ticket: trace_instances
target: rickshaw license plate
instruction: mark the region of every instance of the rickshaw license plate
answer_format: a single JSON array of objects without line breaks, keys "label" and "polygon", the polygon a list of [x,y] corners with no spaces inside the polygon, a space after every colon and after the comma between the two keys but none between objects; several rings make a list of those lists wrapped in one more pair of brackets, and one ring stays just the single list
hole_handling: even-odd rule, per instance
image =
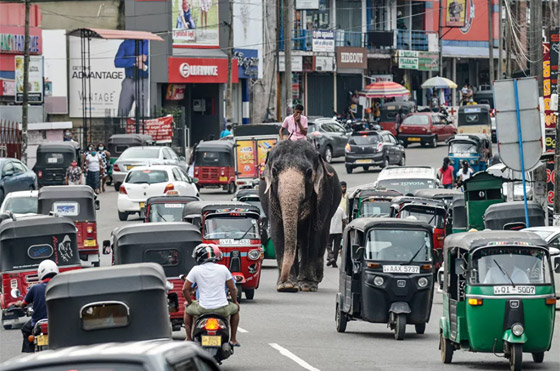
[{"label": "rickshaw license plate", "polygon": [[356,163],[370,163],[373,161],[370,159],[360,159],[356,160]]},{"label": "rickshaw license plate", "polygon": [[96,240],[84,240],[84,246],[91,247],[97,246],[96,245]]},{"label": "rickshaw license plate", "polygon": [[202,336],[201,339],[201,345],[204,346],[214,346],[219,347],[222,345],[221,342],[221,336]]},{"label": "rickshaw license plate", "polygon": [[494,286],[493,288],[495,296],[496,295],[531,295],[535,294],[535,286],[522,286],[516,285],[518,286]]},{"label": "rickshaw license plate", "polygon": [[421,138],[413,137],[409,138],[408,137],[408,141],[415,142],[417,142],[421,140]]},{"label": "rickshaw license plate", "polygon": [[228,178],[224,176],[225,177],[219,177],[219,181],[227,181],[228,179]]},{"label": "rickshaw license plate", "polygon": [[39,346],[47,346],[48,344],[48,335],[38,335],[36,338],[38,347]]},{"label": "rickshaw license plate", "polygon": [[383,268],[383,272],[388,273],[419,273],[420,271],[420,267],[418,266],[411,266],[391,265],[384,265]]}]

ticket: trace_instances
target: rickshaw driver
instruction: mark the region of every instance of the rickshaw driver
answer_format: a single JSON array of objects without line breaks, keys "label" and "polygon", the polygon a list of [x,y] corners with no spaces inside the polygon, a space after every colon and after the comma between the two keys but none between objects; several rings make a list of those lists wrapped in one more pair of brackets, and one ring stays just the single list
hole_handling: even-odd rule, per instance
[{"label": "rickshaw driver", "polygon": [[[186,341],[192,341],[192,327],[193,317],[197,317],[204,314],[211,313],[230,319],[231,329],[231,344],[234,346],[240,346],[236,338],[239,321],[239,311],[240,307],[237,301],[237,290],[233,281],[233,277],[228,268],[220,264],[216,264],[218,256],[211,244],[200,244],[193,250],[193,258],[196,260],[197,266],[193,267],[187,276],[182,290],[186,301],[184,320],[186,335]],[[193,301],[190,295],[191,289],[195,282],[198,288],[199,296],[199,301]],[[233,302],[229,304],[224,287],[224,283],[228,287]]]},{"label": "rickshaw driver", "polygon": [[497,262],[496,259],[492,259],[492,267],[488,270],[484,279],[484,284],[511,284],[513,281],[513,284],[529,284],[530,282],[528,275],[525,272],[514,265],[514,260],[512,256],[507,259],[501,259],[500,263]]},{"label": "rickshaw driver", "polygon": [[22,352],[27,353],[34,353],[34,345],[28,339],[29,335],[31,335],[35,324],[40,320],[47,319],[47,311],[45,295],[47,285],[50,280],[59,273],[58,265],[51,260],[43,260],[38,267],[38,275],[41,282],[38,284],[31,287],[23,301],[18,301],[13,305],[20,307],[24,307],[32,303],[33,312],[32,317],[29,321],[25,323],[21,329],[23,335]]}]

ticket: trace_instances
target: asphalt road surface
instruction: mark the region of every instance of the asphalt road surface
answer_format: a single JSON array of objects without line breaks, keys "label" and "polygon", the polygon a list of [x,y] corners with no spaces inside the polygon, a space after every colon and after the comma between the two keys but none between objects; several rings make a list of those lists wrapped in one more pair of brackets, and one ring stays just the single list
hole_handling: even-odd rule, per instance
[{"label": "asphalt road surface", "polygon": [[[337,334],[334,321],[335,299],[338,288],[338,270],[326,266],[324,279],[316,293],[276,293],[275,286],[277,273],[275,261],[266,261],[258,290],[253,301],[243,301],[241,305],[241,318],[239,340],[242,345],[222,366],[225,370],[461,370],[477,369],[484,370],[509,370],[508,360],[489,354],[481,354],[456,351],[452,365],[443,365],[438,348],[438,320],[442,313],[441,294],[436,293],[431,318],[424,335],[416,335],[413,326],[407,326],[407,334],[404,341],[396,341],[386,325],[361,322],[350,322],[344,334]],[[133,215],[128,222],[118,222],[116,206],[116,194],[112,188],[100,196],[101,209],[98,213],[98,240],[108,239],[112,229],[121,225],[141,222]],[[447,148],[441,144],[436,150],[415,146],[407,148],[407,164],[439,167]],[[533,363],[529,354],[524,354],[523,370],[560,370],[560,335],[556,330],[551,351],[546,353],[544,363],[540,364]],[[19,330],[0,330],[0,361],[5,361],[20,354],[22,337]],[[342,159],[335,159],[335,167],[341,180],[345,180],[349,187],[372,182],[376,179],[379,169],[367,173],[359,170],[350,175],[346,173]],[[219,190],[202,190],[202,197],[207,200],[227,200],[232,197]],[[109,256],[102,256],[102,265],[109,264]],[[177,339],[184,339],[184,333],[177,332],[173,335]],[[560,324],[557,316],[555,328]]]}]

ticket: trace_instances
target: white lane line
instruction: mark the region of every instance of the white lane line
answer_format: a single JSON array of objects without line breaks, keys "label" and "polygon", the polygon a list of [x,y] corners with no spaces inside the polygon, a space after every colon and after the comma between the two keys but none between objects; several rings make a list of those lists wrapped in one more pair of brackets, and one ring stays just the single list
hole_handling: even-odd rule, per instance
[{"label": "white lane line", "polygon": [[238,332],[243,333],[248,333],[248,331],[240,327],[238,327]]},{"label": "white lane line", "polygon": [[311,371],[320,371],[320,370],[312,366],[291,352],[290,351],[275,343],[269,343],[270,346],[280,352],[280,354],[290,359],[295,362],[303,368],[308,370]]}]

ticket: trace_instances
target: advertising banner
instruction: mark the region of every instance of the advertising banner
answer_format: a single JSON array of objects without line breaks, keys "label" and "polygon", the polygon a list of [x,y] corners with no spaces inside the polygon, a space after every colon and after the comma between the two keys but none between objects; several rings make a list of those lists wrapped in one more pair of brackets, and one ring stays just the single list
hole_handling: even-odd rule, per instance
[{"label": "advertising banner", "polygon": [[295,8],[298,10],[305,10],[303,9],[311,10],[315,9],[315,10],[319,9],[319,0],[295,0]]},{"label": "advertising banner", "polygon": [[[228,78],[228,60],[224,58],[184,58],[168,57],[168,81],[171,83],[226,83]],[[237,60],[232,59],[232,79],[233,83],[238,83],[238,71]]]},{"label": "advertising banner", "polygon": [[[233,39],[234,55],[238,55],[239,73],[239,78],[250,78],[255,79],[263,77],[263,27],[264,19],[260,16],[255,16],[263,14],[263,0],[235,0],[232,5],[233,15]],[[245,68],[249,62],[250,64],[249,68]],[[239,55],[242,52],[243,56]],[[257,75],[254,75],[256,71]]]},{"label": "advertising banner", "polygon": [[446,23],[447,27],[464,27],[465,23],[466,7],[466,0],[452,0],[448,1],[446,11]]},{"label": "advertising banner", "polygon": [[550,32],[550,66],[551,94],[558,94],[558,70],[560,46],[560,29],[556,28]]},{"label": "advertising banner", "polygon": [[[479,41],[488,42],[488,0],[444,0],[441,5],[446,8],[446,26],[451,28],[444,31],[443,40],[470,41]],[[499,11],[493,11],[493,24],[497,32],[498,19]],[[451,19],[447,18],[450,14],[450,8],[452,9],[455,16]],[[492,0],[493,7],[498,8],[498,0]],[[464,11],[458,13],[459,7],[458,5],[462,5]],[[453,26],[448,23],[452,20],[458,26]],[[495,31],[493,39],[497,39],[498,35]],[[436,8],[437,2],[434,6]]]},{"label": "advertising banner", "polygon": [[179,100],[183,100],[185,95],[186,85],[184,84],[169,84],[166,93],[166,100],[174,101]]},{"label": "advertising banner", "polygon": [[438,52],[415,51],[407,50],[398,50],[399,64],[399,68],[404,69],[411,69],[423,71],[439,71],[439,56]]},{"label": "advertising banner", "polygon": [[[292,72],[302,72],[303,70],[303,58],[302,56],[292,55],[291,59],[292,61]],[[285,58],[284,54],[280,54],[279,57],[279,71],[284,73],[285,69]]]},{"label": "advertising banner", "polygon": [[[139,124],[140,133],[151,135],[154,140],[159,143],[170,142],[172,141],[173,133],[173,118],[172,114],[167,116],[153,119],[145,120]],[[132,134],[136,133],[136,121],[130,117],[127,122],[126,130],[127,134]]]},{"label": "advertising banner", "polygon": [[547,169],[547,196],[548,204],[553,204],[554,202],[554,188],[555,170],[554,161],[550,161],[546,163]]},{"label": "advertising banner", "polygon": [[234,53],[233,58],[237,60],[238,66],[238,78],[248,78],[257,79],[259,74],[259,63],[258,50],[254,49],[234,49]]},{"label": "advertising banner", "polygon": [[219,48],[219,2],[211,0],[172,0],[172,9],[171,16],[173,47],[206,48]]},{"label": "advertising banner", "polygon": [[[264,139],[260,140],[257,140],[257,145],[258,151],[257,162],[259,166],[259,170],[264,167],[266,160],[267,155],[270,150],[274,147],[277,142],[277,139]],[[260,170],[258,175],[260,176]]]},{"label": "advertising banner", "polygon": [[319,72],[332,72],[336,70],[335,58],[334,57],[322,56],[316,56],[315,59],[315,70]]},{"label": "advertising banner", "polygon": [[330,30],[313,30],[312,48],[313,52],[334,52],[335,48],[334,31]]},{"label": "advertising banner", "polygon": [[550,43],[543,43],[543,93],[544,105],[545,125],[545,129],[553,129],[556,127],[556,123],[557,117],[554,112],[551,108],[551,96],[552,92],[551,81],[551,74]]},{"label": "advertising banner", "polygon": [[[43,102],[43,60],[42,56],[29,56],[29,65],[28,70],[29,74],[28,87],[28,98],[29,102]],[[16,96],[16,102],[22,102],[23,100],[24,80],[23,76],[24,72],[24,56],[18,55],[15,58],[15,74]]]},{"label": "advertising banner", "polygon": [[256,165],[255,153],[256,155],[255,141],[249,140],[244,140],[240,141],[236,141],[236,150],[237,178],[255,178],[256,170],[257,170]]}]

